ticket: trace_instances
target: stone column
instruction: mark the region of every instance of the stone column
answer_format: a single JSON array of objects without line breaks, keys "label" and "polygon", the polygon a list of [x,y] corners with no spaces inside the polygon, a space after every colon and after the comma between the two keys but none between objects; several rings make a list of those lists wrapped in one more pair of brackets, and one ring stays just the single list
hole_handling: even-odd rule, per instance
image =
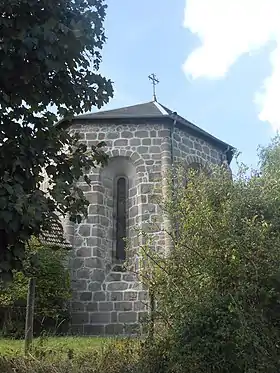
[{"label": "stone column", "polygon": [[[167,200],[168,196],[170,196],[170,189],[169,191],[170,185],[169,178],[171,177],[172,165],[172,152],[171,135],[163,138],[161,146],[161,164],[162,186],[162,191],[163,201]],[[167,212],[164,212],[163,221],[164,221],[165,237],[165,253],[167,256],[172,249],[173,247],[173,242],[169,234],[172,228],[171,221],[170,217]]]}]

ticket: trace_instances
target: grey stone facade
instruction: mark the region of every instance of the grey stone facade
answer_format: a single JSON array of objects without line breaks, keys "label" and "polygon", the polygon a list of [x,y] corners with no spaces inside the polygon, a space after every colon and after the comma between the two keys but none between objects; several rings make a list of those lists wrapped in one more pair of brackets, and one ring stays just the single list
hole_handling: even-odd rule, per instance
[{"label": "grey stone facade", "polygon": [[[136,230],[141,229],[154,234],[155,250],[171,250],[171,245],[163,229],[168,227],[168,219],[163,217],[159,207],[155,200],[153,193],[156,188],[164,193],[166,187],[163,175],[171,166],[172,162],[182,161],[189,165],[195,162],[202,164],[213,163],[220,164],[225,158],[225,149],[191,133],[188,129],[163,120],[144,120],[141,116],[137,119],[116,118],[102,119],[93,116],[93,118],[77,118],[69,130],[79,132],[83,142],[90,146],[102,141],[106,141],[105,151],[111,156],[108,165],[104,168],[91,169],[89,176],[92,181],[91,187],[84,183],[80,183],[89,201],[88,218],[79,225],[70,224],[66,219],[64,223],[67,235],[74,248],[71,254],[70,264],[72,281],[73,297],[71,304],[72,324],[71,329],[73,333],[89,335],[100,335],[133,334],[141,330],[141,321],[148,312],[147,294],[133,272],[125,272],[122,267],[122,263],[116,259],[116,207],[115,180],[119,177],[126,177],[128,181],[127,210],[127,238],[132,251],[136,252],[141,244],[141,237]],[[131,258],[137,268],[137,259]]]}]

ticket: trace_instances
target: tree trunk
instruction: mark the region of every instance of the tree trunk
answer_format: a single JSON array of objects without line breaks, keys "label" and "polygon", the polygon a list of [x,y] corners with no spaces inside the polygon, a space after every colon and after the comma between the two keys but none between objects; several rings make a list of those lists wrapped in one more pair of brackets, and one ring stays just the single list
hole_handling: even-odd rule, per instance
[{"label": "tree trunk", "polygon": [[35,278],[30,278],[29,280],[28,289],[27,302],[26,313],[25,334],[25,338],[24,351],[26,355],[29,351],[33,338],[33,328],[34,314],[35,294],[35,290],[36,282]]}]

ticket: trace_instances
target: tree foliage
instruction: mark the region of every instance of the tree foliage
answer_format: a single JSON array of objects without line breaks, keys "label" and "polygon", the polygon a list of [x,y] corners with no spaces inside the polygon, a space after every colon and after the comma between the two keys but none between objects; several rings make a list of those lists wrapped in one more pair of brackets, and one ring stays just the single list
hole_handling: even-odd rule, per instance
[{"label": "tree foliage", "polygon": [[[73,115],[90,109],[94,106],[101,107],[113,94],[111,81],[101,76],[98,71],[101,60],[101,50],[106,40],[103,25],[106,7],[103,0],[67,0],[63,1],[41,0],[0,0],[0,70],[1,74],[0,89],[0,271],[0,277],[7,279],[11,277],[12,270],[21,268],[25,252],[25,244],[31,235],[38,236],[41,231],[51,229],[51,223],[58,220],[57,213],[65,214],[69,213],[73,221],[81,219],[81,215],[86,213],[87,202],[81,190],[73,185],[82,177],[84,172],[99,163],[104,163],[106,158],[100,146],[89,149],[79,143],[79,136],[66,130],[63,126],[55,124],[59,118],[67,119],[69,124]],[[39,189],[43,179],[44,170],[51,183],[47,194]]]},{"label": "tree foliage", "polygon": [[[260,153],[260,168],[257,172],[241,167],[233,181],[223,169],[213,168],[210,176],[200,173],[188,173],[187,186],[185,182],[185,170],[181,169],[177,172],[176,189],[170,180],[170,195],[165,207],[173,223],[172,235],[174,247],[168,258],[155,254],[150,261],[156,268],[157,277],[153,277],[153,288],[156,292],[159,322],[166,326],[163,341],[158,347],[151,347],[152,359],[158,354],[157,362],[160,366],[157,371],[166,372],[189,372],[196,373],[209,372],[279,372],[280,287],[280,140],[276,138],[269,147],[262,149]],[[150,251],[147,259],[152,258]]]}]

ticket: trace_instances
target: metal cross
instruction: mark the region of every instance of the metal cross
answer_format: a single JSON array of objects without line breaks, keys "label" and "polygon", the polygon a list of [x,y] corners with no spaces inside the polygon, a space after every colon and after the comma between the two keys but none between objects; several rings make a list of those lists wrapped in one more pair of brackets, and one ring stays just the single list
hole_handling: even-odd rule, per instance
[{"label": "metal cross", "polygon": [[151,80],[153,87],[153,97],[154,101],[157,101],[156,94],[156,86],[159,82],[159,81],[154,73],[151,74],[147,77]]}]

